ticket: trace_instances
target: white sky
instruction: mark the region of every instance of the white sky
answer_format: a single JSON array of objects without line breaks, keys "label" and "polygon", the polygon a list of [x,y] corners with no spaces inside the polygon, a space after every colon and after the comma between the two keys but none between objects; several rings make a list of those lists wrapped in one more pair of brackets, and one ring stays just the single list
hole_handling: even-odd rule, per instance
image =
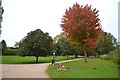
[{"label": "white sky", "polygon": [[118,1],[120,1],[120,0],[2,0],[2,5],[5,11],[4,12],[3,17],[2,28],[2,32],[0,40],[5,40],[7,44],[7,46],[14,46],[15,42],[19,42],[23,37],[27,35],[28,32],[38,29],[40,29],[45,32],[47,32],[51,35],[50,36],[54,37],[62,32],[60,26],[62,17],[65,12],[65,10],[72,6],[76,2],[81,5],[86,5],[84,4],[92,5],[92,8],[97,8],[98,11],[99,9],[99,17],[101,20],[102,27],[104,31],[109,32],[117,38],[118,38]]}]

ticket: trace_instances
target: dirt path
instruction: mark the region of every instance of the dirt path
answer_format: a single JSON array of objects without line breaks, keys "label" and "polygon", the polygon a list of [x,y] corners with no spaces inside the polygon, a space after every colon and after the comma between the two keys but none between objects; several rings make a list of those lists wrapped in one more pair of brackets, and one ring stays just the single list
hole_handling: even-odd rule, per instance
[{"label": "dirt path", "polygon": [[46,63],[44,64],[23,64],[13,65],[9,64],[11,65],[7,64],[3,64],[2,67],[2,78],[50,78],[46,75],[48,74],[45,74],[45,69],[46,71],[47,67],[50,63]]},{"label": "dirt path", "polygon": [[[15,65],[11,64],[2,64],[2,78],[49,78],[49,77],[45,72],[46,68],[47,70],[48,65],[52,64],[50,63],[46,63],[42,64],[16,64],[18,65],[14,64]],[[79,60],[81,59],[75,59],[73,60],[69,60],[57,62],[55,63],[69,62],[70,61]]]}]

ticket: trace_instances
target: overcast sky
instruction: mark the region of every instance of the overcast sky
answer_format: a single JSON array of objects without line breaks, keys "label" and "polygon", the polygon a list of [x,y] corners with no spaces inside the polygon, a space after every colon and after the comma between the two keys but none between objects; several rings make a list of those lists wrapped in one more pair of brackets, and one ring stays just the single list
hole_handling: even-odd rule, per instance
[{"label": "overcast sky", "polygon": [[47,32],[51,35],[50,36],[54,37],[62,32],[61,27],[60,29],[61,19],[62,17],[65,12],[65,10],[72,6],[76,2],[81,5],[86,5],[84,4],[92,5],[92,8],[97,8],[98,11],[99,9],[99,17],[101,20],[101,24],[104,31],[109,32],[117,38],[118,38],[118,1],[120,1],[120,0],[2,0],[2,5],[5,11],[4,12],[3,17],[2,28],[2,32],[0,40],[5,40],[7,44],[7,46],[14,46],[15,42],[19,42],[23,37],[27,35],[28,32],[38,29],[40,29],[45,32]]}]

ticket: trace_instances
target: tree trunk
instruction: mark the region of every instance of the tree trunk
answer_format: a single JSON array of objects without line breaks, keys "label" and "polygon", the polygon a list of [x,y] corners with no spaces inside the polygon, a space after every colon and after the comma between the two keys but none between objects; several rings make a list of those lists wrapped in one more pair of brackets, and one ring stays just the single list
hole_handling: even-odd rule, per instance
[{"label": "tree trunk", "polygon": [[78,58],[78,54],[75,54],[75,58]]},{"label": "tree trunk", "polygon": [[38,63],[38,56],[36,56],[36,63]]},{"label": "tree trunk", "polygon": [[87,62],[87,54],[85,50],[84,52],[85,58],[85,62]]},{"label": "tree trunk", "polygon": [[68,54],[67,56],[67,61],[68,59]]}]

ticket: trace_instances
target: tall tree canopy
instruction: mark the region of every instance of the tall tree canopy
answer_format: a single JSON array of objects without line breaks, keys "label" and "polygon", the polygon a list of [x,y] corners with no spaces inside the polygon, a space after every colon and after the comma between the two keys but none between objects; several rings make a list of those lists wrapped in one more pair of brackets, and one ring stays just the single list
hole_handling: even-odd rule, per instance
[{"label": "tall tree canopy", "polygon": [[48,33],[45,33],[39,29],[38,29],[34,31],[32,31],[29,33],[28,33],[26,37],[21,40],[19,44],[20,49],[20,53],[21,51],[22,55],[29,56],[35,56],[36,58],[36,62],[38,62],[38,57],[40,56],[44,56],[48,54],[46,53],[50,53],[51,45],[52,47],[52,41],[53,43],[52,37],[50,37]]},{"label": "tall tree canopy", "polygon": [[68,41],[69,41],[76,45],[79,49],[84,51],[85,55],[85,61],[87,61],[86,58],[87,56],[86,51],[91,49],[92,47],[96,45],[96,43],[100,37],[101,29],[100,19],[97,17],[99,16],[98,13],[99,11],[95,9],[91,8],[91,6],[85,5],[87,6],[83,6],[76,3],[76,4],[73,5],[73,7],[71,7],[68,9],[66,9],[66,11],[62,19],[62,22],[61,27],[63,31],[63,34],[66,38],[67,36]]}]

